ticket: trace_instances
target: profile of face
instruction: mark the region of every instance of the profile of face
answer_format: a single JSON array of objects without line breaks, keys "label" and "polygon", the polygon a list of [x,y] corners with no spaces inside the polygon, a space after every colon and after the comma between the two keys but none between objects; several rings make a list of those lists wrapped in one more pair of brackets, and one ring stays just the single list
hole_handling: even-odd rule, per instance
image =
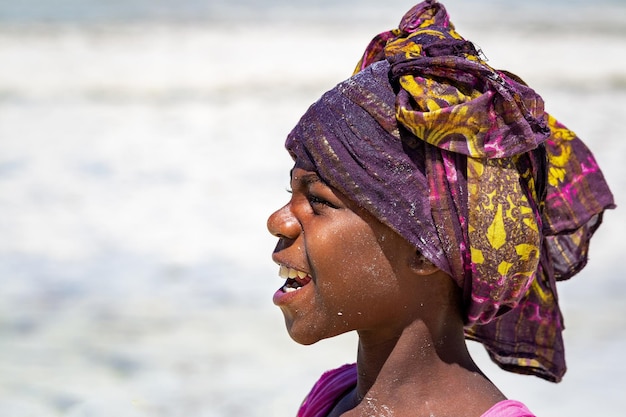
[{"label": "profile of face", "polygon": [[424,306],[424,301],[415,298],[416,274],[424,276],[432,274],[436,268],[429,263],[426,267],[418,262],[416,250],[402,237],[320,179],[316,173],[298,168],[297,163],[291,175],[291,197],[289,202],[268,218],[268,230],[279,239],[272,258],[280,267],[280,276],[287,280],[274,295],[274,303],[282,309],[289,334],[296,341],[303,344],[311,344],[323,339],[353,330],[364,331],[395,332],[404,327],[413,310]]}]

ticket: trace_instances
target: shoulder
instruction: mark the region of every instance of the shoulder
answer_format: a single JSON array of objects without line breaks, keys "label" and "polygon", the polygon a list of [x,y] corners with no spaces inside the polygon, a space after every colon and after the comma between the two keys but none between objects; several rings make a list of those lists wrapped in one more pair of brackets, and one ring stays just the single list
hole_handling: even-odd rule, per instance
[{"label": "shoulder", "polygon": [[335,369],[325,372],[314,385],[302,404],[298,412],[298,417],[310,417],[325,416],[328,412],[344,394],[347,390],[352,388],[356,385],[357,375],[356,364],[347,364]]},{"label": "shoulder", "polygon": [[497,403],[485,413],[481,417],[536,417],[532,412],[531,413],[525,405],[520,402],[513,400],[506,400]]}]

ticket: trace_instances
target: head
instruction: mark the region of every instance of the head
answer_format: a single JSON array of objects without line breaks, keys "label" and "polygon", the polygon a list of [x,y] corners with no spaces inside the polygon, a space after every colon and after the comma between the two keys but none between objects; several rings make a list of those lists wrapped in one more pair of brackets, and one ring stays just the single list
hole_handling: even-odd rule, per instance
[{"label": "head", "polygon": [[[455,32],[442,6],[430,0],[413,8],[403,19],[399,29],[378,35],[366,50],[357,73],[328,92],[308,110],[286,140],[286,147],[295,161],[291,187],[301,187],[300,177],[317,178],[302,190],[323,188],[335,197],[332,204],[319,206],[325,208],[340,204],[361,221],[365,231],[338,233],[341,228],[329,227],[306,233],[302,213],[314,214],[319,195],[314,192],[293,194],[291,202],[269,219],[270,231],[281,238],[274,257],[281,264],[283,253],[301,251],[301,259],[285,266],[301,271],[302,278],[294,278],[294,288],[312,281],[314,269],[310,239],[323,240],[329,252],[319,259],[339,261],[334,271],[339,278],[359,264],[358,276],[367,277],[368,287],[359,293],[369,294],[368,305],[376,304],[381,276],[417,276],[410,267],[417,253],[455,285],[467,337],[483,342],[496,362],[504,368],[558,380],[564,372],[560,313],[556,300],[555,280],[571,276],[585,265],[588,241],[600,221],[603,209],[612,206],[612,197],[592,156],[577,137],[544,112],[542,99],[514,75],[488,67],[474,47]],[[293,227],[291,235],[278,231],[278,218]],[[559,178],[550,178],[554,163],[562,164]],[[376,250],[370,253],[357,246],[368,240]],[[296,201],[308,201],[310,212],[301,211]],[[332,323],[339,333],[352,328],[341,327],[340,320]],[[287,321],[306,310],[286,312]],[[576,202],[562,190],[574,191],[579,198]],[[311,217],[318,224],[325,216]],[[298,292],[314,288],[305,284]],[[307,314],[317,314],[315,304]],[[575,216],[563,216],[567,209]],[[420,280],[434,273],[418,275]],[[345,313],[337,308],[339,319]]]},{"label": "head", "polygon": [[463,325],[459,290],[453,280],[417,251],[413,245],[362,207],[322,179],[317,172],[303,169],[297,159],[291,174],[291,198],[287,204],[269,217],[268,230],[280,239],[272,258],[279,264],[286,283],[275,295],[274,301],[283,311],[289,335],[299,343],[308,344],[352,330],[380,335],[385,338],[393,338],[401,333],[406,326],[417,319],[429,327],[444,321],[449,324],[456,323],[459,332]]}]

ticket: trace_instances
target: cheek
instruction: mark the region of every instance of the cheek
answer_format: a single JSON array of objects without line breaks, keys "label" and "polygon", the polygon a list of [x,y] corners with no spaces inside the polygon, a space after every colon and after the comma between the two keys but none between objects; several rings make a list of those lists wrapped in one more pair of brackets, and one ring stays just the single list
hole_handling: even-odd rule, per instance
[{"label": "cheek", "polygon": [[347,304],[380,299],[381,295],[392,293],[397,289],[395,276],[392,266],[382,250],[377,240],[369,228],[363,228],[355,230],[336,231],[325,237],[332,249],[327,251],[316,265],[319,279],[317,284],[321,292],[330,297],[346,297],[343,302]]}]

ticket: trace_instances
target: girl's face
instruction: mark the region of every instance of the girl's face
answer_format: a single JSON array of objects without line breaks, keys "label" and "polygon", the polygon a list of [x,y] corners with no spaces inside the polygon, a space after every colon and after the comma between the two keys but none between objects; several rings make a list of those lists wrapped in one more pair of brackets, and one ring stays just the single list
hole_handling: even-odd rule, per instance
[{"label": "girl's face", "polygon": [[352,330],[366,331],[373,330],[392,332],[401,328],[408,312],[416,302],[413,291],[405,291],[407,279],[418,279],[410,273],[410,265],[416,254],[414,248],[404,239],[322,181],[315,172],[306,171],[296,167],[292,172],[291,184],[292,192],[290,201],[268,218],[268,230],[280,239],[273,254],[273,260],[280,265],[279,273],[286,281],[274,295],[274,303],[282,309],[289,335],[299,343],[308,344]]}]

